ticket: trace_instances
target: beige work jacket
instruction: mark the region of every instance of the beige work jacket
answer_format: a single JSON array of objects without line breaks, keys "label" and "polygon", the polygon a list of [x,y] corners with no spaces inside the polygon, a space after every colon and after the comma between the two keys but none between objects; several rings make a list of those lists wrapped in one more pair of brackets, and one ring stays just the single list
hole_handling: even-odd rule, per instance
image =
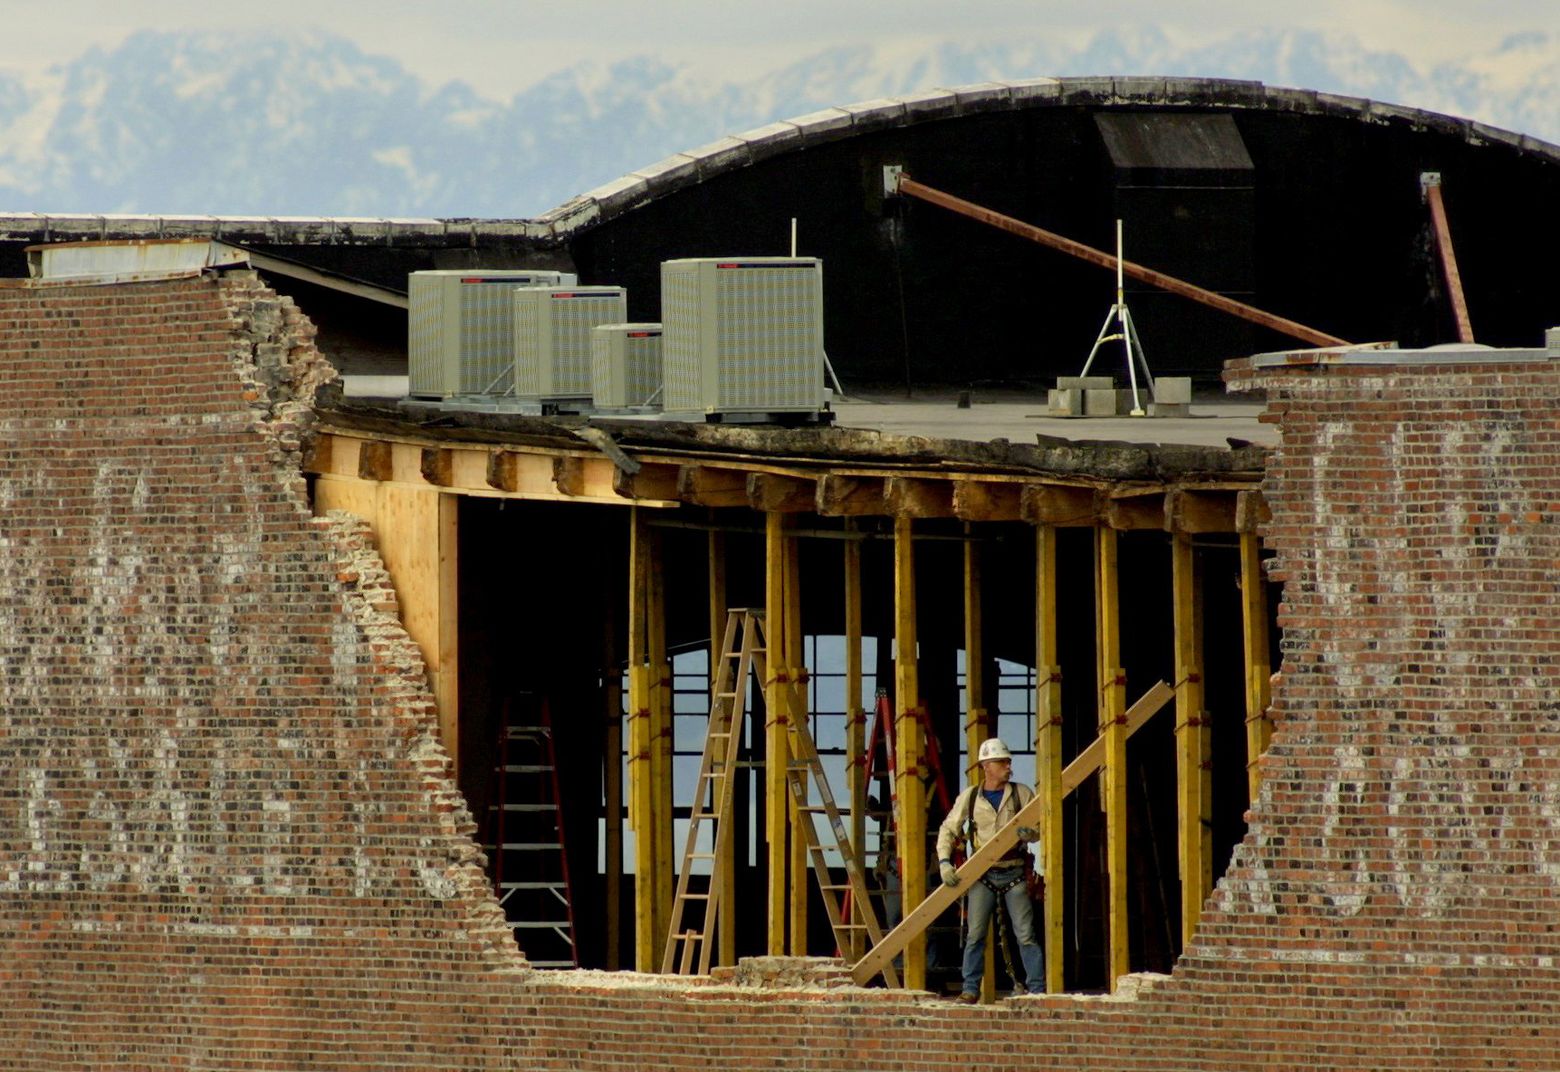
[{"label": "beige work jacket", "polygon": [[[1004,788],[1004,793],[998,808],[994,809],[976,786],[967,787],[958,797],[940,826],[937,841],[937,860],[951,860],[956,842],[964,836],[967,825],[967,816],[973,818],[972,843],[965,846],[966,855],[972,855],[1025,806],[1033,799],[1033,790],[1017,782],[1009,782]],[[1010,855],[1018,855],[1020,850],[1016,847]]]}]

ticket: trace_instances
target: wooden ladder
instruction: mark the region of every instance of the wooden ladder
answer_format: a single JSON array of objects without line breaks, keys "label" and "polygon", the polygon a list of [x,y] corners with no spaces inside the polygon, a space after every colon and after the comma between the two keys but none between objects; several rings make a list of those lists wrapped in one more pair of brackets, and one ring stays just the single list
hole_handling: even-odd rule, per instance
[{"label": "wooden ladder", "polygon": [[[867,950],[881,941],[883,933],[869,899],[865,876],[853,852],[846,828],[829,787],[824,770],[809,730],[805,712],[790,726],[793,756],[787,766],[787,781],[799,815],[798,832],[805,839],[814,872],[838,947],[842,951],[853,949],[852,932],[865,931]],[[835,883],[829,869],[826,850],[833,848],[842,858],[847,882]],[[821,812],[825,817],[829,845],[821,844],[813,816]],[[891,962],[884,963],[881,971],[889,987],[899,987],[899,980]],[[842,908],[841,892],[847,893],[854,910],[848,919]],[[820,802],[815,804],[810,801],[809,780]]]},{"label": "wooden ladder", "polygon": [[[731,822],[735,778],[745,719],[745,703],[750,672],[756,667],[762,680],[765,665],[761,631],[761,610],[731,608],[728,614],[713,691],[707,734],[689,817],[685,849],[679,871],[661,969],[663,973],[691,974],[697,957],[697,972],[708,973],[712,957],[714,931],[722,909],[720,892],[732,837]],[[690,880],[695,860],[710,860],[709,884],[706,893],[690,892]],[[698,851],[699,836],[706,824],[711,824],[710,851]],[[691,904],[703,901],[702,920]]]}]

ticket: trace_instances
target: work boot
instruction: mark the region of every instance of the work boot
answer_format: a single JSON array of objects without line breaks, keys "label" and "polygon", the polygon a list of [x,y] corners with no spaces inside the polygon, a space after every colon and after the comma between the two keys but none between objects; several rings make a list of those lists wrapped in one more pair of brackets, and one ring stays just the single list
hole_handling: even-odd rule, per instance
[{"label": "work boot", "polygon": [[969,992],[961,992],[958,998],[959,1003],[969,1005],[978,1004],[980,1000],[979,994],[975,992]]}]

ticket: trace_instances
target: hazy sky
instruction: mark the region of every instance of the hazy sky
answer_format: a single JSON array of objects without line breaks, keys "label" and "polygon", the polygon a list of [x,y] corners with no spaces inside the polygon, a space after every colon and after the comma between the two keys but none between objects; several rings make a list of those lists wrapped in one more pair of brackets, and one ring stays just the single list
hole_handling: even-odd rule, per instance
[{"label": "hazy sky", "polygon": [[288,0],[0,0],[7,33],[0,35],[0,67],[39,69],[77,56],[90,45],[111,46],[138,29],[278,30],[320,28],[352,39],[368,51],[390,55],[430,83],[460,78],[487,94],[503,98],[558,69],[586,59],[611,60],[645,52],[722,79],[762,73],[828,47],[852,43],[915,44],[943,41],[965,44],[1008,37],[1050,35],[1079,44],[1100,29],[1153,24],[1181,43],[1193,44],[1240,29],[1286,27],[1346,32],[1369,48],[1396,51],[1419,67],[1492,48],[1510,34],[1531,30],[1560,35],[1560,0],[1289,0],[1279,3],[1232,0],[969,0],[631,0]]}]

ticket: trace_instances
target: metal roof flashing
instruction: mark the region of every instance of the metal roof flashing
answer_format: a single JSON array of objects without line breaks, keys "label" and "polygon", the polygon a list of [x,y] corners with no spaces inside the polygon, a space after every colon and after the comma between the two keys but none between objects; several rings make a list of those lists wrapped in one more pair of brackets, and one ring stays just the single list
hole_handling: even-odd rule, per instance
[{"label": "metal roof flashing", "polygon": [[1497,348],[1474,343],[1443,344],[1423,349],[1399,349],[1394,345],[1371,344],[1363,347],[1327,348],[1261,353],[1247,359],[1246,366],[1252,369],[1339,366],[1446,366],[1476,364],[1506,364],[1560,359],[1560,327],[1546,330],[1544,346],[1532,348]]}]

